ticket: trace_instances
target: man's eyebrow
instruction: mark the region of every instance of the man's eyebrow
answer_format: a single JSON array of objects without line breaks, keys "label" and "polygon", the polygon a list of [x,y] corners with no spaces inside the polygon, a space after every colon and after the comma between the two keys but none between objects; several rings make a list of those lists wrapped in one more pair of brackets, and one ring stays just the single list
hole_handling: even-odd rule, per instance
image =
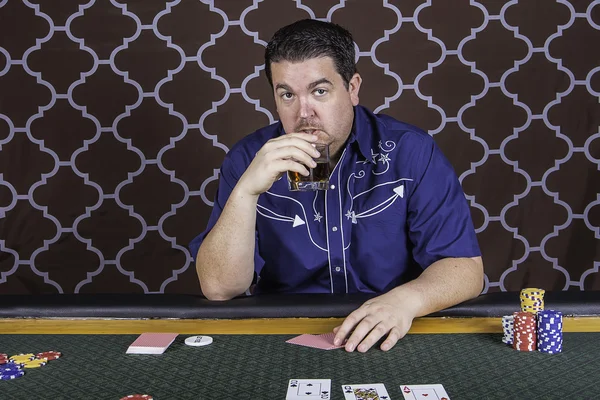
[{"label": "man's eyebrow", "polygon": [[282,90],[290,91],[291,93],[291,88],[287,85],[286,84],[278,83],[275,88],[275,90],[284,89]]},{"label": "man's eyebrow", "polygon": [[[321,78],[309,84],[307,88],[309,89],[309,90],[314,88],[319,85],[324,84],[326,84],[332,86],[334,85],[326,78]],[[283,83],[280,83],[276,84],[275,89],[276,91],[281,89],[287,91],[292,92],[292,89],[287,85]]]},{"label": "man's eyebrow", "polygon": [[331,86],[333,86],[333,84],[326,78],[322,78],[318,80],[313,82],[308,85],[308,89],[312,89],[319,85],[323,84],[327,84]]}]

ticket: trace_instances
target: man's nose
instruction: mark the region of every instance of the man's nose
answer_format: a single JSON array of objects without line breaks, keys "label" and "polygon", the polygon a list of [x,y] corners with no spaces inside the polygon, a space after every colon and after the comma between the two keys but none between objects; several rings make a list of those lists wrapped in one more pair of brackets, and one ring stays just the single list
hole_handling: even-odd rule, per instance
[{"label": "man's nose", "polygon": [[314,109],[312,104],[311,103],[308,99],[300,99],[300,104],[299,117],[303,119],[306,119],[314,116]]}]

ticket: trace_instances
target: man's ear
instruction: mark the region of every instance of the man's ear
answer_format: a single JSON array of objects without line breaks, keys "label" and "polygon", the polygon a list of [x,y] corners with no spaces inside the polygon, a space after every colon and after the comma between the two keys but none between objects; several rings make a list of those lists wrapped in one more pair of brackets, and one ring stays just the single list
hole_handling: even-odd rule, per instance
[{"label": "man's ear", "polygon": [[355,73],[351,79],[349,83],[348,89],[350,94],[351,101],[353,105],[354,106],[358,105],[359,101],[359,91],[361,86],[362,80],[361,76],[357,73]]}]

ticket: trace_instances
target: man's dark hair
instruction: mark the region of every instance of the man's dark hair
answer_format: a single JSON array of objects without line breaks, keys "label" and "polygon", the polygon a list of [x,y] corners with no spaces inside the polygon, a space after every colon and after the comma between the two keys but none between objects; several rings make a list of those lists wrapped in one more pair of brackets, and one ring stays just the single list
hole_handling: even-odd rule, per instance
[{"label": "man's dark hair", "polygon": [[272,87],[271,63],[280,61],[301,62],[309,59],[329,56],[333,60],[336,70],[341,76],[347,89],[352,77],[356,72],[354,41],[350,32],[337,24],[309,19],[305,19],[293,23],[278,30],[267,45],[265,52],[265,71],[269,82]]}]

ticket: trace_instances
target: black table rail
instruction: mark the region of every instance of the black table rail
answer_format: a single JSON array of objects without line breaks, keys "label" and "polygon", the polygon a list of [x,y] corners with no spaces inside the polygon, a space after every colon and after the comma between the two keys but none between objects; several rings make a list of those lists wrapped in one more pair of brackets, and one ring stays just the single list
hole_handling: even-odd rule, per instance
[{"label": "black table rail", "polygon": [[[315,294],[265,295],[236,298],[221,302],[210,301],[200,296],[171,294],[65,294],[63,295],[0,295],[0,318],[163,318],[186,319],[226,319],[303,317],[312,318],[344,317],[374,295],[356,294],[347,295]],[[483,295],[455,306],[430,315],[432,316],[459,317],[498,317],[519,310],[519,292],[497,292]],[[557,291],[545,293],[545,309],[557,309],[567,316],[600,316],[600,291]]]}]

